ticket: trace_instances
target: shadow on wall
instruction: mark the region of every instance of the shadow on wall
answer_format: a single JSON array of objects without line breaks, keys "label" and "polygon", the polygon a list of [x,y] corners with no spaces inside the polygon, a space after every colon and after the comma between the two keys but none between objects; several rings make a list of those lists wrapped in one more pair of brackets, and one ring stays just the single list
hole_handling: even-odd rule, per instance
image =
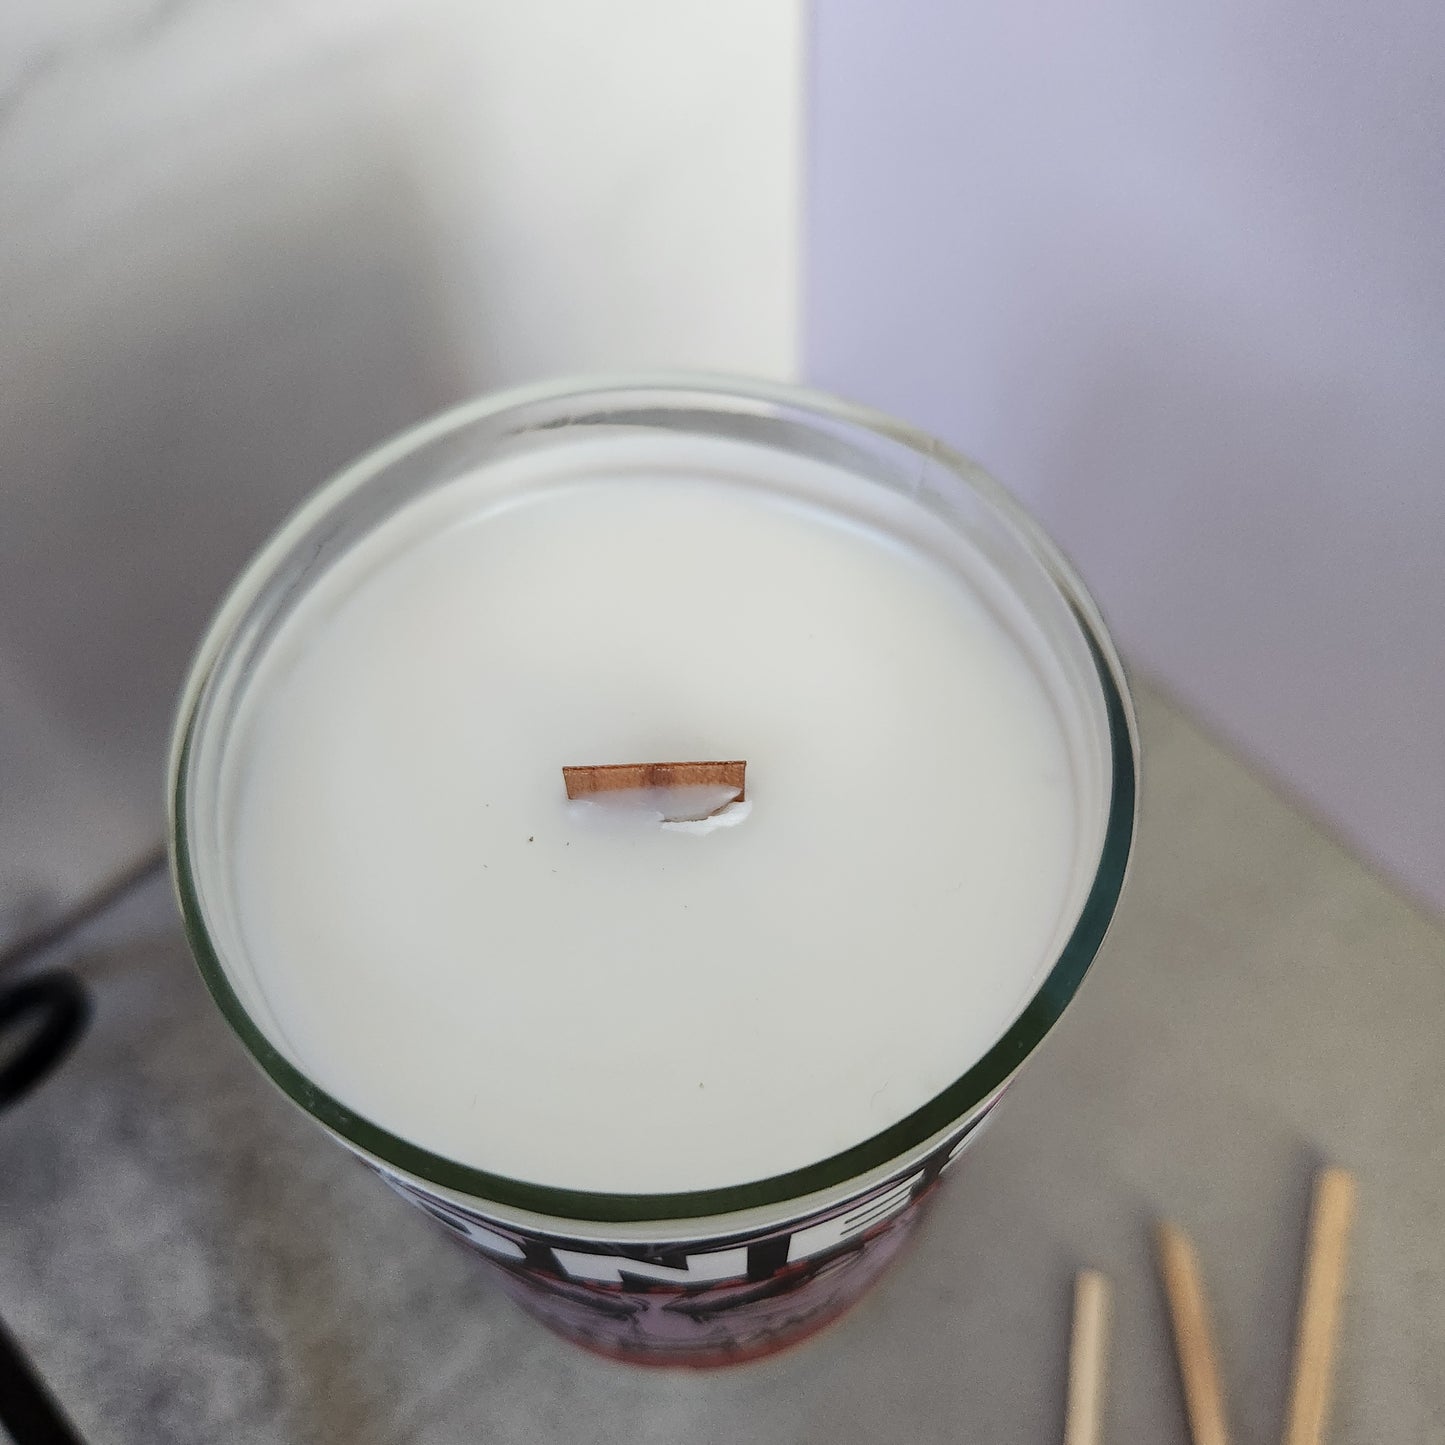
[{"label": "shadow on wall", "polygon": [[[153,137],[10,217],[0,276],[7,316],[0,339],[0,939],[24,930],[155,842],[161,830],[160,781],[171,713],[188,658],[210,611],[249,553],[306,492],[363,449],[467,392],[419,202],[404,155],[377,115],[323,96],[310,76],[246,112]],[[0,167],[32,187],[48,162],[35,127],[0,137]]]}]

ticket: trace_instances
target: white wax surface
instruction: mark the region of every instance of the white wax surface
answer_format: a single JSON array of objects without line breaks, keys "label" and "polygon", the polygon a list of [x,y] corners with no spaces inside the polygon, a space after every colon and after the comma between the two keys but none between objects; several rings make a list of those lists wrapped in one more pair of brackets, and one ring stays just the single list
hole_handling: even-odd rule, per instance
[{"label": "white wax surface", "polygon": [[[966,575],[850,514],[857,482],[839,475],[837,509],[782,495],[792,469],[824,469],[732,443],[648,443],[568,450],[567,464],[502,463],[410,506],[324,576],[269,648],[247,689],[226,768],[231,897],[249,970],[242,993],[261,997],[279,1047],[355,1112],[437,1153],[512,1177],[584,1189],[650,1193],[737,1183],[799,1167],[859,1142],[925,1103],[982,1055],[1018,1013],[1057,953],[1093,868],[1076,767],[1042,670]],[[736,825],[695,831],[566,802],[562,765],[746,758],[747,812]],[[733,479],[750,468],[770,472],[765,487]]]}]

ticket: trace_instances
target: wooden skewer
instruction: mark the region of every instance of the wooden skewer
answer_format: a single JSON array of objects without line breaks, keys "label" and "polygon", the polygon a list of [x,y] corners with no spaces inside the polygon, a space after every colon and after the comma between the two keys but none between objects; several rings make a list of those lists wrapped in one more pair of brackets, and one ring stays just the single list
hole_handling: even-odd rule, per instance
[{"label": "wooden skewer", "polygon": [[1181,1378],[1194,1445],[1228,1445],[1229,1437],[1226,1423],[1219,1365],[1203,1282],[1194,1245],[1182,1230],[1166,1220],[1156,1226],[1159,1265],[1170,1309]]},{"label": "wooden skewer", "polygon": [[1071,1340],[1064,1445],[1102,1445],[1102,1417],[1111,1303],[1110,1281],[1099,1271],[1085,1270],[1077,1274]]},{"label": "wooden skewer", "polygon": [[1299,1311],[1293,1381],[1284,1437],[1285,1445],[1321,1445],[1331,1396],[1349,1241],[1356,1208],[1356,1178],[1344,1169],[1326,1168],[1317,1176]]},{"label": "wooden skewer", "polygon": [[736,789],[738,801],[744,798],[746,762],[742,760],[725,761],[671,762],[587,766],[564,766],[562,770],[568,799],[575,800],[599,793],[622,790],[700,786],[717,786]]}]

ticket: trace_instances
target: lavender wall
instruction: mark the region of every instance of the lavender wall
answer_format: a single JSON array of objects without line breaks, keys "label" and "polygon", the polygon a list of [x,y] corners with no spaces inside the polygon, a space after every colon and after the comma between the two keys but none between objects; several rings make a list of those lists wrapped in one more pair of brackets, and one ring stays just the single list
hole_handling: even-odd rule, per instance
[{"label": "lavender wall", "polygon": [[805,373],[815,383],[906,415],[977,456],[1037,509],[1089,577],[1130,655],[1264,764],[1418,895],[1445,909],[1445,180],[1445,11],[1407,0],[1325,10],[1305,0],[1199,0],[1166,8],[1129,0],[1098,8],[989,0],[973,4],[827,0],[813,14]]}]

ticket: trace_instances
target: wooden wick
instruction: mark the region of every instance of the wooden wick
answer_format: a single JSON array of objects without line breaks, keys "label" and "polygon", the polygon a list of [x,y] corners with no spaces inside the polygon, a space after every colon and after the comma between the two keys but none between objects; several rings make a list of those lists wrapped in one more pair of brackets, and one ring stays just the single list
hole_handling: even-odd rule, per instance
[{"label": "wooden wick", "polygon": [[1354,1175],[1340,1168],[1326,1168],[1317,1176],[1299,1310],[1293,1381],[1284,1437],[1285,1445],[1321,1445],[1332,1391],[1350,1234],[1355,1213],[1357,1188]]},{"label": "wooden wick", "polygon": [[1111,1299],[1109,1279],[1098,1271],[1085,1270],[1076,1275],[1064,1441],[1064,1445],[1100,1445],[1102,1438],[1102,1417]]},{"label": "wooden wick", "polygon": [[576,800],[600,793],[624,790],[702,786],[716,786],[737,789],[737,801],[744,798],[746,761],[671,762],[585,766],[564,766],[562,770],[568,799]]},{"label": "wooden wick", "polygon": [[1188,1236],[1173,1223],[1162,1221],[1157,1226],[1158,1262],[1171,1314],[1180,1373],[1194,1445],[1229,1445],[1218,1359],[1197,1253]]}]

